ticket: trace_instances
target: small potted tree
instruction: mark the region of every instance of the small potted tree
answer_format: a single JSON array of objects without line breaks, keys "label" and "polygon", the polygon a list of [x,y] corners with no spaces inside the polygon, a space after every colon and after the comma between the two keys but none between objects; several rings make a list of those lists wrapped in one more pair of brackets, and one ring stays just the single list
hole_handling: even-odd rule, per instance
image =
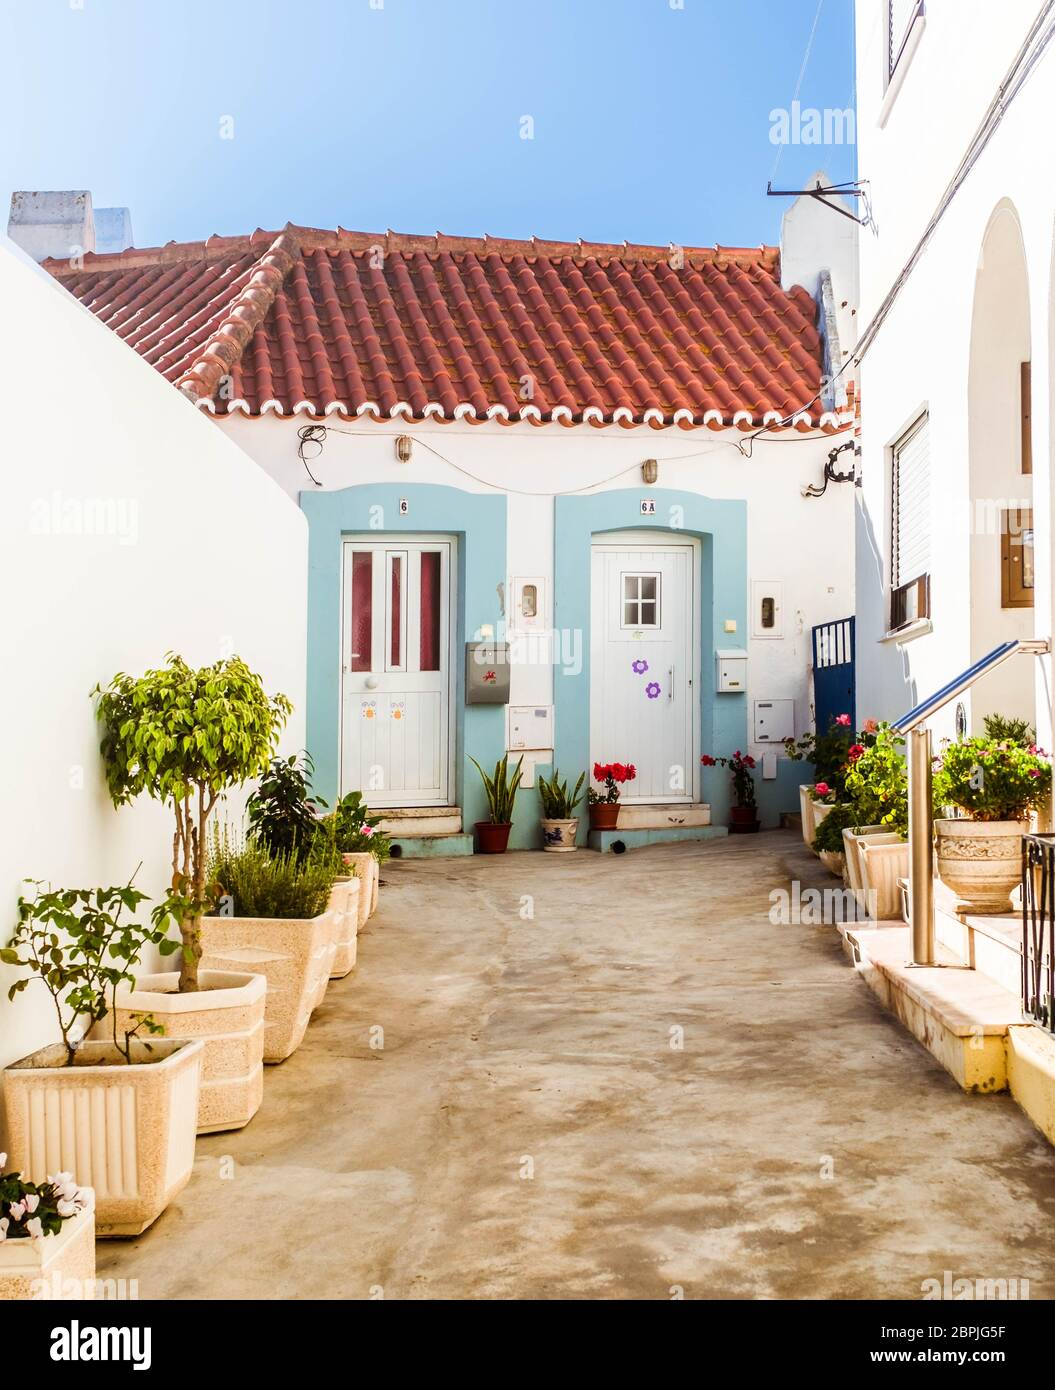
[{"label": "small potted tree", "polygon": [[512,825],[512,817],[516,796],[521,783],[523,756],[510,774],[507,753],[496,764],[493,776],[486,774],[475,759],[470,757],[482,780],[487,798],[489,811],[489,820],[475,823],[478,852],[487,854],[504,853],[507,848]]},{"label": "small potted tree", "polygon": [[958,808],[964,815],[959,818],[939,818],[935,822],[939,876],[959,897],[968,910],[982,915],[1011,912],[1010,893],[1022,880],[1022,837],[1030,832],[1030,814],[1050,800],[1052,777],[1050,757],[1035,746],[984,736],[977,736],[943,745],[935,775],[935,800],[938,805]]},{"label": "small potted tree", "polygon": [[259,972],[233,966],[216,974],[201,971],[201,923],[214,898],[206,874],[209,821],[221,795],[268,771],[281,729],[293,707],[284,695],[267,696],[260,678],[237,656],[194,670],[178,655],[168,654],[166,666],[135,677],[120,673],[98,695],[97,713],[102,729],[101,747],[111,799],[119,807],[144,794],[171,807],[173,814],[171,901],[182,943],[178,970],[139,977],[134,999],[123,995],[118,1004],[130,1011],[147,1010],[166,1021],[166,1032],[206,1039],[209,1062],[201,1118],[203,1130],[242,1128],[257,1110],[262,1094],[264,987]]},{"label": "small potted tree", "polygon": [[78,1188],[69,1173],[61,1172],[42,1183],[27,1182],[18,1171],[4,1171],[8,1156],[0,1152],[0,1300],[82,1300],[92,1298],[95,1273],[95,1235],[92,1190]]},{"label": "small potted tree", "polygon": [[603,794],[590,787],[587,795],[591,830],[609,830],[617,828],[619,810],[620,788],[625,783],[636,779],[636,768],[634,764],[611,763],[606,765],[595,761],[592,778],[604,787]]},{"label": "small potted tree", "polygon": [[581,772],[573,791],[569,793],[567,781],[560,781],[559,771],[555,767],[549,779],[539,778],[538,787],[543,813],[541,820],[544,850],[550,852],[567,852],[575,850],[578,822],[575,812],[582,799],[582,790],[586,772]]},{"label": "small potted tree", "polygon": [[730,770],[734,799],[734,803],[730,810],[729,832],[733,834],[756,833],[759,829],[753,775],[756,762],[754,758],[737,750],[732,757],[715,758],[704,754],[700,760],[705,767],[722,766]]},{"label": "small potted tree", "polygon": [[169,904],[159,903],[148,926],[134,916],[146,896],[130,884],[100,889],[52,889],[36,882],[33,897],[19,897],[19,923],[0,961],[31,972],[9,987],[11,1000],[35,982],[50,994],[61,1039],[10,1065],[4,1075],[3,1100],[12,1161],[29,1182],[43,1184],[76,1154],[77,1181],[94,1188],[99,1235],[136,1235],[150,1225],[188,1181],[193,1163],[203,1051],[201,1041],[160,1037],[162,1026],[148,1014],[125,1019],[114,1009],[105,1035],[84,1039],[107,1018],[111,993],[134,982],[133,972],[148,944],[164,952],[179,948],[168,936]]}]

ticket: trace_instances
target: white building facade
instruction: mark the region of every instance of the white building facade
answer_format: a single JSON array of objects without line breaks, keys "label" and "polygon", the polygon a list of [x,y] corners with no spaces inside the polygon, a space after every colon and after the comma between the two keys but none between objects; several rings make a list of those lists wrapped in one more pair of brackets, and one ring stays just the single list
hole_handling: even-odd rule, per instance
[{"label": "white building facade", "polygon": [[[991,6],[981,0],[857,1],[858,158],[872,224],[861,230],[862,446],[856,527],[857,679],[859,713],[895,719],[1006,640],[1051,635],[1052,269],[1055,192],[1041,159],[1055,74],[1055,5],[1022,0]],[[933,721],[938,735],[979,731],[990,712],[1029,719],[1045,747],[1051,747],[1050,660],[1017,658],[987,675]]]}]

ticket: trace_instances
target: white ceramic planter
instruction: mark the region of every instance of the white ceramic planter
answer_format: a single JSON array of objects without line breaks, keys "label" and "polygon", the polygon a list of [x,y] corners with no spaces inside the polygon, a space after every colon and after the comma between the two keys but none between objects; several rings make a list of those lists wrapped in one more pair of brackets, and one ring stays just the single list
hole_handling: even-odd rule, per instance
[{"label": "white ceramic planter", "polygon": [[[266,978],[262,975],[210,970],[199,971],[199,992],[178,994],[178,971],[139,976],[134,991],[125,986],[118,988],[114,1005],[119,1027],[130,1022],[132,1014],[152,1014],[164,1028],[166,1037],[202,1039],[204,1046],[197,1129],[200,1134],[244,1127],[259,1109],[263,1092],[263,1060]],[[95,1032],[101,1038],[113,1025],[107,1018]]]},{"label": "white ceramic planter", "polygon": [[962,819],[937,819],[935,825],[939,877],[958,897],[968,910],[977,914],[1010,913],[1012,909],[1010,894],[1021,882],[1022,837],[1030,832],[1030,821],[981,821]]},{"label": "white ceramic planter", "polygon": [[133,1041],[134,1064],[126,1066],[111,1042],[89,1040],[80,1045],[75,1066],[64,1066],[65,1050],[61,1045],[48,1046],[9,1066],[4,1074],[4,1108],[8,1135],[9,1165],[34,1182],[46,1182],[47,1175],[69,1170],[77,1184],[94,1188],[96,1232],[101,1236],[137,1235],[148,1227],[187,1184],[193,1163],[204,1047],[201,1041],[155,1038],[146,1043]]},{"label": "white ceramic planter", "polygon": [[364,886],[359,878],[349,875],[336,880],[332,889],[328,910],[334,915],[334,953],[331,961],[329,978],[334,979],[342,978],[349,974],[357,963],[357,940],[359,925],[359,909],[360,897],[365,895]]},{"label": "white ceramic planter", "polygon": [[543,834],[543,850],[549,852],[573,852],[576,848],[576,839],[578,818],[564,819],[550,819],[542,818],[540,822]]},{"label": "white ceramic planter", "polygon": [[243,917],[205,917],[202,921],[202,968],[231,971],[249,971],[266,976],[264,1063],[283,1062],[301,1043],[312,1012],[326,987],[333,943],[334,917],[327,911],[312,919],[267,919]]},{"label": "white ceramic planter", "polygon": [[8,1239],[0,1242],[0,1300],[89,1300],[93,1297],[95,1273],[95,1226],[92,1191],[85,1191],[89,1206],[64,1224],[58,1233],[37,1238]]},{"label": "white ceramic planter", "polygon": [[864,836],[859,839],[858,848],[862,890],[866,912],[878,921],[893,920],[900,917],[900,892],[897,881],[908,874],[909,846],[893,833],[889,838],[885,835]]},{"label": "white ceramic planter", "polygon": [[812,841],[815,835],[813,809],[815,803],[809,794],[812,790],[812,784],[799,784],[801,829],[803,840],[807,848],[812,848]]},{"label": "white ceramic planter", "polygon": [[841,852],[824,850],[820,852],[819,856],[822,863],[829,873],[841,880],[845,878],[845,855]]},{"label": "white ceramic planter", "polygon": [[377,910],[380,872],[378,861],[371,852],[353,852],[343,854],[345,864],[353,868],[362,885],[360,892],[359,909],[359,928],[363,928],[372,914]]}]

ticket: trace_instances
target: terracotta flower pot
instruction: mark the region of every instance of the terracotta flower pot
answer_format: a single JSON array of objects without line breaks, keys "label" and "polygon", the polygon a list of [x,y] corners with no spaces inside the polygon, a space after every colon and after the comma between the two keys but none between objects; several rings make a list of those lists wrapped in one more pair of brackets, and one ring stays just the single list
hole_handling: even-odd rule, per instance
[{"label": "terracotta flower pot", "polygon": [[540,822],[543,834],[543,850],[549,852],[570,852],[576,850],[577,818],[565,819],[549,819],[543,818]]},{"label": "terracotta flower pot", "polygon": [[756,833],[760,827],[757,817],[757,807],[739,807],[733,806],[730,810],[730,817],[729,830],[731,834]]},{"label": "terracotta flower pot", "polygon": [[475,823],[475,829],[477,837],[477,852],[483,854],[500,854],[506,851],[510,834],[512,827],[511,823],[496,824],[488,821]]},{"label": "terracotta flower pot", "polygon": [[619,802],[613,803],[594,803],[589,806],[590,826],[591,830],[609,830],[617,828],[619,811]]}]

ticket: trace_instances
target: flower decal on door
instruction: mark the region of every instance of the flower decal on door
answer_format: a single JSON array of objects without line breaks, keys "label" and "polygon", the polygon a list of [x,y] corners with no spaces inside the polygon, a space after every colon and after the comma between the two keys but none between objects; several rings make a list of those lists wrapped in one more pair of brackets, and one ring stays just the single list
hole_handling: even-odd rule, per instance
[{"label": "flower decal on door", "polygon": [[632,671],[638,675],[646,673],[648,670],[648,662],[643,659],[637,659],[632,662]]},{"label": "flower decal on door", "polygon": [[377,704],[376,700],[364,700],[361,704],[361,718],[370,720],[375,718],[377,713]]},{"label": "flower decal on door", "polygon": [[404,701],[393,701],[390,706],[390,718],[396,721],[401,721],[405,716],[405,710],[406,706]]},{"label": "flower decal on door", "polygon": [[661,688],[658,682],[652,681],[647,684],[645,688],[645,692],[648,699],[653,700],[658,698],[661,693]]}]

